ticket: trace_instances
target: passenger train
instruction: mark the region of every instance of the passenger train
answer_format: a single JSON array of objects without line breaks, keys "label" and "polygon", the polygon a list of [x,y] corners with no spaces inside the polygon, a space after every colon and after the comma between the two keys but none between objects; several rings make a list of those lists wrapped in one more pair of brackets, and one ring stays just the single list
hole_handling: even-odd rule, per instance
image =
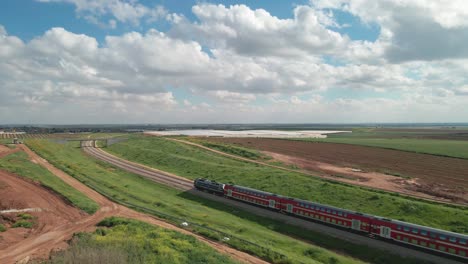
[{"label": "passenger train", "polygon": [[394,241],[398,243],[407,244],[468,260],[468,235],[460,234],[433,228],[361,213],[312,202],[278,195],[267,192],[241,186],[221,183],[199,178],[194,181],[194,187],[199,190],[206,191],[222,196],[278,211],[303,218],[322,222],[374,236]]}]

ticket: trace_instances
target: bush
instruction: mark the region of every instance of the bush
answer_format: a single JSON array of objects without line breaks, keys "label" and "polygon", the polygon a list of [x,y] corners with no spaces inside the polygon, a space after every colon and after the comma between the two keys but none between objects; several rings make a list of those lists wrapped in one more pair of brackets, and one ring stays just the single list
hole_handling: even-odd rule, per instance
[{"label": "bush", "polygon": [[0,224],[0,232],[5,232],[6,231],[6,227],[4,225]]},{"label": "bush", "polygon": [[33,225],[34,224],[25,220],[20,220],[16,222],[15,222],[12,227],[15,228],[21,227],[26,228],[32,228]]},{"label": "bush", "polygon": [[26,220],[33,219],[33,216],[29,214],[25,213],[21,213],[21,214],[16,215],[23,220]]}]

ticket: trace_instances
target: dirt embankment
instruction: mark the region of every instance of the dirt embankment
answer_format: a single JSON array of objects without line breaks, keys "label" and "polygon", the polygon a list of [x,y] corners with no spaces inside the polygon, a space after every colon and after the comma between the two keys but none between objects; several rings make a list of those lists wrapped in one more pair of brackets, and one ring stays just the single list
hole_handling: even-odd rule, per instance
[{"label": "dirt embankment", "polygon": [[377,148],[342,144],[307,142],[271,139],[247,138],[206,138],[210,141],[233,144],[259,150],[286,164],[293,164],[302,169],[323,177],[358,185],[382,189],[426,198],[463,204],[468,204],[468,160],[443,157]]},{"label": "dirt embankment", "polygon": [[5,207],[17,207],[14,209],[33,208],[41,208],[41,212],[32,212],[31,214],[38,218],[36,226],[29,230],[25,229],[10,229],[1,234],[0,247],[0,263],[14,263],[18,261],[25,261],[38,258],[47,258],[52,250],[61,249],[67,246],[66,241],[70,239],[74,233],[84,231],[92,231],[97,223],[106,217],[119,216],[140,220],[148,223],[177,231],[194,236],[199,240],[209,245],[221,253],[229,255],[238,260],[247,263],[268,263],[257,258],[219,243],[214,242],[173,225],[167,223],[150,216],[130,209],[114,203],[75,179],[56,168],[30,150],[30,149],[23,145],[19,147],[30,156],[31,160],[43,166],[60,178],[95,201],[100,205],[100,209],[93,215],[88,215],[71,206],[51,192],[34,183],[27,181],[12,174],[0,171],[0,200],[5,203]]}]

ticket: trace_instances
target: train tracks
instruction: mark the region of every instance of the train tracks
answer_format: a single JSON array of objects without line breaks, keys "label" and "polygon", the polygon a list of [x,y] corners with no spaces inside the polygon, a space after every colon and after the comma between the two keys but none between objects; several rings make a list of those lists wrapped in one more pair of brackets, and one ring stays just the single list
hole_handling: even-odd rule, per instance
[{"label": "train tracks", "polygon": [[149,167],[122,159],[108,153],[98,148],[95,148],[94,141],[84,141],[82,146],[85,152],[101,160],[123,169],[130,172],[143,176],[159,183],[163,184],[182,190],[189,190],[193,188],[193,182],[190,180],[165,173],[161,172]]},{"label": "train tracks", "polygon": [[333,237],[346,240],[359,245],[365,245],[372,248],[389,251],[399,256],[416,258],[434,263],[453,264],[461,264],[457,260],[449,259],[396,244],[374,239],[369,237],[356,234],[344,230],[298,218],[293,217],[273,211],[237,201],[195,190],[192,181],[170,173],[164,172],[139,164],[122,159],[106,152],[96,147],[94,140],[82,141],[82,148],[88,154],[98,159],[109,163],[126,171],[140,175],[156,182],[176,188],[204,198],[242,209],[250,213],[279,221],[283,223],[314,231]]}]

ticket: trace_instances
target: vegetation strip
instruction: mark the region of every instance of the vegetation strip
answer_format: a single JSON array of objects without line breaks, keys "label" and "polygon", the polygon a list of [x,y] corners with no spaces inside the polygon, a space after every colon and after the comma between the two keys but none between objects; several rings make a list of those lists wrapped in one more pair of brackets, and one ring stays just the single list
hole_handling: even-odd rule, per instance
[{"label": "vegetation strip", "polygon": [[70,186],[60,179],[51,174],[48,170],[30,161],[26,153],[22,152],[17,152],[0,158],[0,168],[4,169],[19,176],[27,178],[31,180],[40,182],[40,184],[58,194],[65,199],[78,208],[90,214],[95,213],[99,208],[98,204],[80,192]]},{"label": "vegetation strip", "polygon": [[154,263],[210,263],[214,264],[223,263],[240,263],[217,252],[205,244],[197,240],[192,236],[186,235],[179,232],[157,227],[139,221],[116,217],[111,217],[103,220],[97,224],[98,228],[92,233],[77,233],[71,241],[70,246],[67,250],[55,253],[47,263],[51,264],[60,263]]}]

